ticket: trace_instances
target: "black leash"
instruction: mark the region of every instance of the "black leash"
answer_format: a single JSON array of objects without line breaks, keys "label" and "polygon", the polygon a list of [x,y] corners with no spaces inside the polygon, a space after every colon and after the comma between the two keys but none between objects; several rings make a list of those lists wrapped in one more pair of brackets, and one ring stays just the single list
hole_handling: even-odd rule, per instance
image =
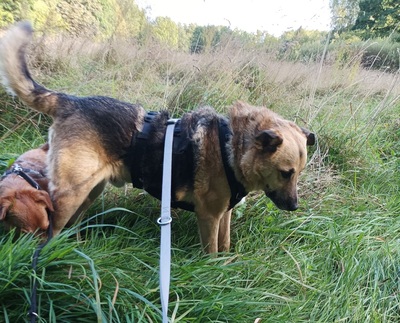
[{"label": "black leash", "polygon": [[[33,277],[33,283],[31,295],[31,300],[30,309],[28,315],[30,318],[30,322],[34,323],[38,317],[37,308],[37,281],[36,277],[37,273],[36,270],[39,256],[41,251],[48,243],[51,239],[53,235],[53,226],[51,212],[47,211],[48,215],[49,225],[47,231],[47,237],[46,241],[40,244],[36,249],[33,255],[32,261]],[[40,186],[28,173],[35,173],[44,176],[41,174],[33,170],[22,168],[19,164],[14,164],[11,169],[7,171],[3,174],[1,178],[3,178],[11,174],[16,174],[24,179],[33,187],[38,190],[42,190]]]},{"label": "black leash", "polygon": [[51,212],[48,212],[49,224],[47,231],[47,240],[39,245],[36,249],[33,255],[32,261],[33,277],[33,283],[31,295],[31,303],[30,308],[28,314],[31,323],[34,323],[38,317],[37,308],[37,280],[36,276],[37,274],[36,270],[39,256],[41,251],[48,243],[51,240],[53,231]]}]

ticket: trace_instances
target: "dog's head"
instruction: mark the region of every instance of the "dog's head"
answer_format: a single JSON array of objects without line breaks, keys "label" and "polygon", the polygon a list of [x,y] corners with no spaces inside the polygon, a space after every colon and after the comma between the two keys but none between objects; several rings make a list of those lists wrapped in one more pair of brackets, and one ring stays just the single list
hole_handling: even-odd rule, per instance
[{"label": "dog's head", "polygon": [[298,128],[297,126],[288,122],[288,126],[278,130],[270,129],[261,131],[255,138],[255,148],[258,152],[256,158],[261,164],[264,160],[263,166],[260,165],[260,174],[264,181],[264,192],[275,204],[280,209],[292,211],[298,209],[298,203],[297,184],[299,175],[306,165],[307,155],[306,145],[314,145],[315,139],[314,135],[307,130]]},{"label": "dog's head", "polygon": [[11,186],[1,187],[0,192],[0,221],[3,221],[6,229],[16,228],[19,232],[42,233],[49,227],[48,211],[53,211],[53,206],[49,194],[45,191],[36,189],[28,185],[15,185]]},{"label": "dog's head", "polygon": [[[236,107],[236,112],[243,116],[243,112],[248,116],[241,121],[244,133],[241,156],[239,160],[240,168],[244,176],[243,180],[246,184],[246,188],[250,190],[263,190],[265,193],[274,203],[280,209],[292,211],[298,209],[298,203],[297,184],[299,175],[306,165],[307,157],[307,145],[314,145],[315,141],[314,134],[305,129],[302,129],[292,122],[284,119],[271,111],[265,108],[250,107],[240,102]],[[236,145],[241,144],[237,141]]]}]

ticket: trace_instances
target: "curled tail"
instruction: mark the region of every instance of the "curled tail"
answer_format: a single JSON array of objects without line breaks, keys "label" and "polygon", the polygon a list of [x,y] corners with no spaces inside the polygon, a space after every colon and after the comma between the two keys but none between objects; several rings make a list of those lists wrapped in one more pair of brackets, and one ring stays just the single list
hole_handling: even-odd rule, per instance
[{"label": "curled tail", "polygon": [[57,93],[47,89],[35,82],[32,78],[27,67],[25,55],[26,49],[31,41],[33,32],[32,25],[28,22],[20,22],[8,30],[0,40],[0,72],[1,82],[9,93],[17,96],[29,106],[34,109],[52,116],[56,113],[58,97]]}]

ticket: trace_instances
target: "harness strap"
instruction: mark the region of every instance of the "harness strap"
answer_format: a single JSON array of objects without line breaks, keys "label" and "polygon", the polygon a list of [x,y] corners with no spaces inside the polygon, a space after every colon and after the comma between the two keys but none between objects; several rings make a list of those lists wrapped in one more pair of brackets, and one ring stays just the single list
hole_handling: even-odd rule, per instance
[{"label": "harness strap", "polygon": [[3,174],[1,178],[3,178],[11,174],[16,174],[26,180],[30,185],[38,190],[41,190],[40,185],[31,177],[26,173],[35,173],[35,174],[43,176],[42,174],[33,170],[29,169],[22,168],[19,164],[14,164],[11,169],[7,171]]},{"label": "harness strap", "polygon": [[230,130],[228,122],[224,119],[219,119],[219,141],[222,159],[225,172],[227,179],[231,192],[231,196],[230,203],[228,209],[229,210],[231,209],[237,204],[248,194],[245,189],[243,185],[237,180],[233,170],[229,163],[229,158],[226,146],[226,143],[231,139],[232,135],[232,131]]},{"label": "harness strap", "polygon": [[150,111],[145,115],[144,120],[142,131],[133,136],[131,140],[131,147],[133,147],[131,164],[134,165],[135,171],[131,173],[131,177],[132,183],[134,187],[142,189],[143,187],[143,182],[141,169],[140,164],[140,157],[144,154],[146,146],[146,141],[148,138],[151,130],[152,124],[153,119],[160,113],[155,111]]},{"label": "harness strap", "polygon": [[168,308],[169,294],[170,278],[171,256],[171,205],[172,163],[173,133],[176,121],[175,119],[168,120],[164,144],[163,178],[162,184],[161,215],[157,222],[161,227],[160,258],[160,294],[162,309],[162,323],[168,323]]},{"label": "harness strap", "polygon": [[[160,112],[154,111],[149,111],[145,116],[142,131],[133,135],[131,141],[131,149],[129,163],[130,161],[130,168],[134,171],[131,171],[131,177],[132,183],[134,187],[142,189],[143,187],[143,178],[141,163],[141,159],[145,152],[147,145],[147,140],[148,140],[152,130],[152,123],[155,117],[160,114]],[[185,153],[189,142],[181,137],[182,130],[181,129],[181,119],[173,119],[176,120],[175,125],[174,132],[173,132],[175,139],[173,143],[173,154],[181,154]],[[182,208],[186,209],[191,206],[184,202],[178,202],[178,205],[182,205]]]}]

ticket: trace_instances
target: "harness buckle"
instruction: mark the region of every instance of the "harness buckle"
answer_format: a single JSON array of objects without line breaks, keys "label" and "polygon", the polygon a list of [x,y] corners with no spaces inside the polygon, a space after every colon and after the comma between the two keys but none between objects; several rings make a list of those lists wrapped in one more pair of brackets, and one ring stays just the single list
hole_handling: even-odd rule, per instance
[{"label": "harness buckle", "polygon": [[154,118],[156,116],[160,113],[156,111],[150,111],[148,112],[147,112],[144,118],[144,121],[147,122],[151,123],[151,122]]},{"label": "harness buckle", "polygon": [[169,125],[174,124],[178,122],[179,119],[171,118],[169,120],[168,118],[167,125]]},{"label": "harness buckle", "polygon": [[15,164],[13,167],[13,171],[16,173],[22,172],[23,171],[22,167],[18,164]]}]

